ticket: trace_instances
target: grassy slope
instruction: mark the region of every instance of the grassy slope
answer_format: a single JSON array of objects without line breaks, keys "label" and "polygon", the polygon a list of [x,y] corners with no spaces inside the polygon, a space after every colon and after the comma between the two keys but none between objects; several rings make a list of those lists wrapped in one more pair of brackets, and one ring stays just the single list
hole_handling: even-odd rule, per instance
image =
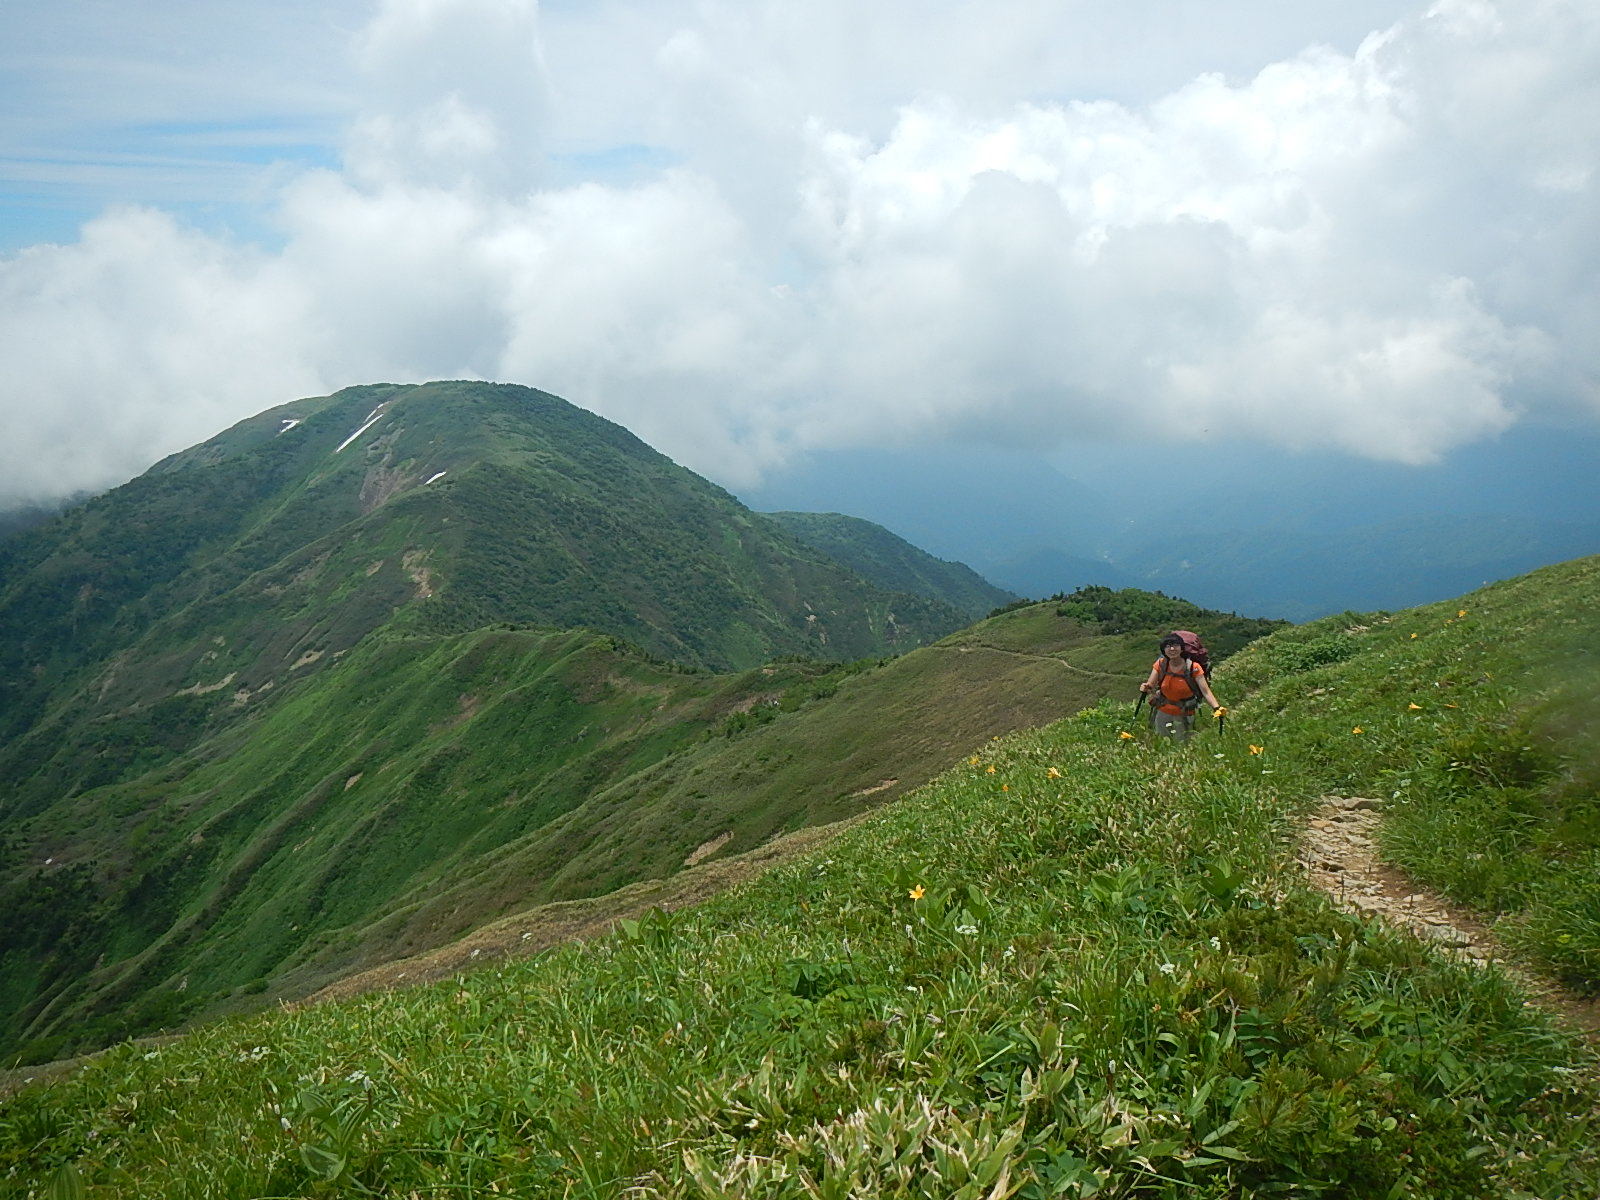
[{"label": "grassy slope", "polygon": [[346,973],[441,944],[520,905],[594,896],[677,870],[701,844],[720,839],[720,854],[738,854],[781,832],[853,815],[924,783],[960,748],[1129,691],[1151,639],[1108,647],[1098,633],[1042,604],[989,619],[937,645],[893,660],[842,667],[790,661],[731,675],[683,672],[594,633],[493,630],[451,637],[369,639],[245,728],[233,729],[136,782],[86,792],[41,824],[0,903],[20,915],[0,938],[0,1000],[11,1015],[9,1049],[34,1062],[196,1015],[309,992]]},{"label": "grassy slope", "polygon": [[[1237,656],[1224,678],[1242,695],[1233,730],[1180,752],[1124,737],[1125,707],[1106,707],[992,744],[813,854],[699,908],[629,924],[613,936],[436,985],[211,1026],[163,1048],[122,1047],[78,1075],[11,1098],[0,1111],[0,1172],[97,1196],[409,1195],[434,1189],[581,1196],[1120,1196],[1541,1197],[1592,1195],[1600,1185],[1600,1106],[1590,1056],[1529,1008],[1505,981],[1340,913],[1301,889],[1286,853],[1296,819],[1326,790],[1395,794],[1391,830],[1426,812],[1478,811],[1511,786],[1523,861],[1593,862],[1593,840],[1571,816],[1594,755],[1559,722],[1566,650],[1593,596],[1600,560],[1587,560],[1487,589],[1454,605],[1285,631]],[[1583,916],[1547,904],[1553,947],[1581,939]],[[1507,754],[1543,764],[1520,782],[1507,777]]]}]

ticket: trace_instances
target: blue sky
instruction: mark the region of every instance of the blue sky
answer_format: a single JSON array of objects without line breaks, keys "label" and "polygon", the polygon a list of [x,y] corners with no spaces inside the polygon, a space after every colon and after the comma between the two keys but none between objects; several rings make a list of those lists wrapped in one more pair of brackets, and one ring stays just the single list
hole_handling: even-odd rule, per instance
[{"label": "blue sky", "polygon": [[1176,436],[1424,467],[1529,423],[1591,429],[1599,418],[1600,11],[1576,0],[1128,3],[787,0],[290,0],[210,6],[191,0],[62,0],[46,7],[10,3],[0,61],[0,364],[12,386],[1,395],[0,504],[109,485],[265,406],[359,382],[471,376],[539,385],[623,423],[685,464],[735,488],[756,488],[821,456],[866,447],[987,445],[1055,454]]}]

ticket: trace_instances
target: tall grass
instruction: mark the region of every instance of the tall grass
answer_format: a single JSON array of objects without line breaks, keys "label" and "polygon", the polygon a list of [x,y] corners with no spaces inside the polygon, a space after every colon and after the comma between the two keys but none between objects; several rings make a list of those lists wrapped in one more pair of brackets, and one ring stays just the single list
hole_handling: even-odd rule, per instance
[{"label": "tall grass", "polygon": [[937,780],[826,846],[698,909],[623,923],[611,936],[435,986],[210,1026],[160,1049],[125,1044],[79,1075],[14,1096],[0,1112],[0,1173],[19,1195],[221,1197],[494,1195],[612,1197],[1540,1197],[1596,1193],[1597,1095],[1581,1051],[1493,972],[1478,971],[1341,913],[1299,887],[1285,850],[1329,767],[1298,771],[1287,747],[1209,733],[1183,751],[1123,738],[1125,708],[1104,706],[1053,726],[987,744]]}]

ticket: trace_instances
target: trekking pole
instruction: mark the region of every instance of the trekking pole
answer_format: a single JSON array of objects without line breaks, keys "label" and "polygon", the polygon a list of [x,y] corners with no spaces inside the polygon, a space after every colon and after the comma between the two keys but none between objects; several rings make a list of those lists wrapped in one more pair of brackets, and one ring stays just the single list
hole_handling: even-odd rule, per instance
[{"label": "trekking pole", "polygon": [[1141,691],[1135,706],[1133,717],[1134,721],[1137,721],[1140,709],[1144,703],[1146,698],[1146,693]]}]

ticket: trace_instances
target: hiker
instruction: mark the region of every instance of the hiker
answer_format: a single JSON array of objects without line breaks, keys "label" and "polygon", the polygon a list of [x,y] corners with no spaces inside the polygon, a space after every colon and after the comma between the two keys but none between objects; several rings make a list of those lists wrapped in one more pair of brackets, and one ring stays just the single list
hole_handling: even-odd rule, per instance
[{"label": "hiker", "polygon": [[1186,656],[1184,639],[1174,632],[1163,638],[1160,644],[1160,656],[1153,665],[1149,676],[1139,689],[1150,696],[1150,725],[1155,734],[1183,742],[1192,737],[1194,716],[1202,699],[1220,716],[1226,712],[1212,693],[1203,664]]}]

